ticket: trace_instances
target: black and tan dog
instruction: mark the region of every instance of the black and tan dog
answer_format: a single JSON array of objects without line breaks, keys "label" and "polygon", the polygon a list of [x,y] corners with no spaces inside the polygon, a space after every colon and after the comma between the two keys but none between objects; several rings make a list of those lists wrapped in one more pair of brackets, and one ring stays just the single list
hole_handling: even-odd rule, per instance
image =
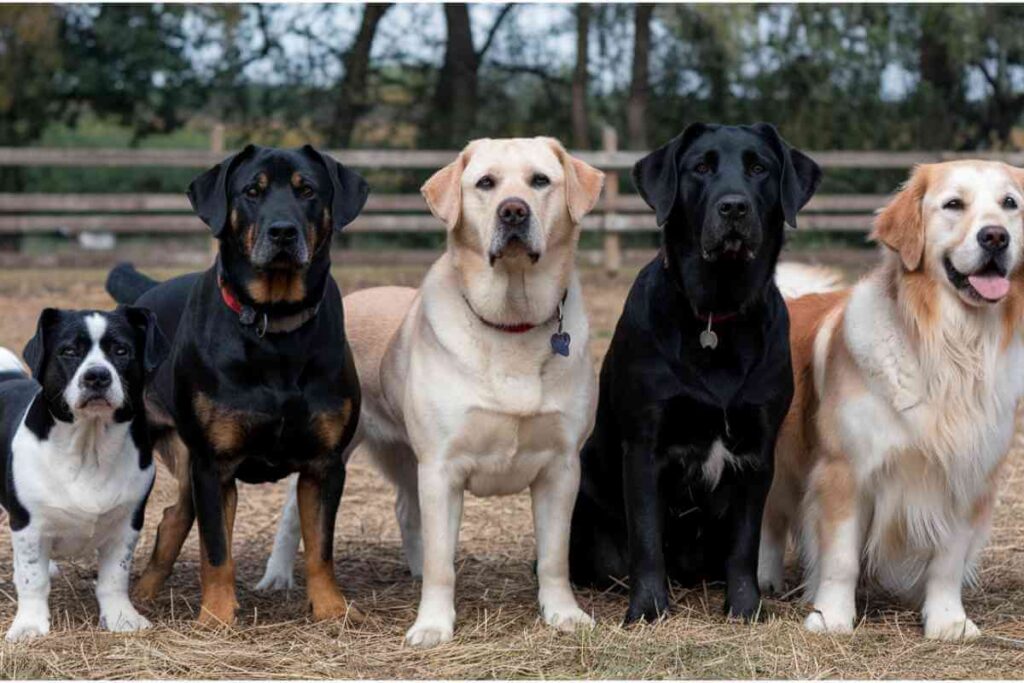
[{"label": "black and tan dog", "polygon": [[113,270],[106,288],[120,302],[134,301],[153,310],[172,342],[171,358],[161,366],[146,393],[147,407],[158,452],[180,482],[178,502],[165,510],[152,557],[135,590],[139,599],[152,599],[163,585],[196,516],[200,527],[202,602],[199,623],[232,623],[237,608],[231,542],[237,496],[235,479],[255,483],[278,480],[296,471],[310,602],[314,618],[359,617],[336,585],[333,570],[334,524],[345,480],[344,457],[356,428],[360,405],[359,383],[345,336],[340,292],[330,273],[331,234],[353,220],[364,205],[369,189],[363,178],[309,146],[294,151],[250,146],[193,180],[187,194],[194,208],[219,241],[218,263],[205,272],[182,276],[159,285],[124,264]]},{"label": "black and tan dog", "polygon": [[674,140],[638,162],[633,175],[640,194],[655,211],[665,241],[660,255],[643,269],[632,287],[602,367],[596,428],[583,450],[581,487],[573,517],[570,558],[573,582],[600,583],[629,575],[630,601],[626,621],[653,620],[668,609],[667,576],[683,582],[723,578],[727,584],[726,608],[735,616],[752,617],[760,605],[756,574],[761,516],[771,481],[775,438],[793,396],[786,307],[772,279],[786,224],[795,226],[797,211],[812,197],[822,174],[809,157],[788,146],[771,125],[725,126],[693,124]]}]

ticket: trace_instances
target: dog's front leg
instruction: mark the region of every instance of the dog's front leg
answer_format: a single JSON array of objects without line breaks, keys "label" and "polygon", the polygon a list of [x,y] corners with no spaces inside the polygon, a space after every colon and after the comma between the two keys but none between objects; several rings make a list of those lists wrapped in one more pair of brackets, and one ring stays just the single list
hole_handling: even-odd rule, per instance
[{"label": "dog's front leg", "polygon": [[16,616],[6,635],[6,640],[10,642],[34,638],[48,634],[50,629],[50,615],[48,604],[50,585],[49,565],[50,543],[32,524],[18,531],[11,531],[14,566],[14,581],[18,599]]},{"label": "dog's front leg", "polygon": [[760,593],[757,580],[757,567],[762,518],[766,500],[771,483],[772,472],[770,466],[766,472],[764,468],[737,474],[736,494],[730,504],[731,541],[725,567],[727,587],[725,608],[728,616],[750,621],[757,615],[760,605]]},{"label": "dog's front leg", "polygon": [[98,550],[99,567],[95,592],[100,609],[100,623],[101,627],[114,632],[127,632],[150,628],[150,622],[135,609],[128,596],[129,581],[135,547],[139,537],[139,531],[132,527],[131,520],[126,518],[119,530],[106,540]]},{"label": "dog's front leg", "polygon": [[289,480],[287,497],[277,528],[270,557],[268,558],[263,576],[254,587],[255,590],[262,591],[285,589],[290,589],[294,587],[293,571],[295,555],[299,547],[301,535],[301,528],[297,494],[298,475],[292,475]]},{"label": "dog's front leg", "polygon": [[980,636],[980,630],[966,615],[961,599],[962,586],[972,544],[976,541],[974,534],[978,531],[967,524],[962,523],[949,534],[945,544],[938,545],[927,569],[925,595],[922,613],[926,638],[949,641],[972,640]]},{"label": "dog's front leg", "polygon": [[639,434],[626,444],[623,462],[623,483],[627,522],[630,571],[630,585],[629,606],[625,619],[626,625],[643,619],[651,624],[668,612],[669,604],[665,566],[662,525],[662,510],[658,490],[658,469],[656,459],[657,435],[661,417],[660,412],[656,415],[645,415]]},{"label": "dog's front leg", "polygon": [[595,621],[579,607],[570,585],[568,570],[568,555],[571,518],[580,479],[580,465],[577,453],[573,452],[548,465],[531,485],[531,490],[538,559],[537,570],[539,589],[538,597],[543,617],[548,624],[560,630],[572,631],[581,626],[592,627]]},{"label": "dog's front leg", "polygon": [[452,640],[455,620],[454,598],[455,578],[454,562],[462,513],[464,493],[464,481],[455,481],[442,462],[419,465],[419,496],[421,513],[424,555],[423,578],[420,603],[415,623],[406,634],[406,641],[410,646],[429,647]]},{"label": "dog's front leg", "polygon": [[237,499],[237,490],[233,477],[222,483],[219,469],[193,454],[191,468],[194,504],[199,524],[200,537],[201,583],[202,594],[198,624],[211,626],[228,625],[234,623],[237,606],[231,539]]},{"label": "dog's front leg", "polygon": [[297,490],[298,505],[307,573],[307,592],[315,620],[344,618],[356,623],[363,622],[363,616],[355,607],[350,605],[338,587],[335,579],[333,567],[333,542],[336,517],[345,482],[345,470],[342,463],[332,461],[324,468],[322,475],[304,472],[299,475]]}]

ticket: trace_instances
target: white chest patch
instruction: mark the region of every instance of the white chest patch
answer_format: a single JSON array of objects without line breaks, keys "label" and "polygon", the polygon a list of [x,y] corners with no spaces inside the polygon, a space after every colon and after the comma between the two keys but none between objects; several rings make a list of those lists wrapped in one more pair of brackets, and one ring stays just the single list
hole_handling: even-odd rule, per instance
[{"label": "white chest patch", "polygon": [[51,541],[54,558],[81,556],[96,549],[124,527],[125,521],[132,516],[151,486],[155,471],[153,463],[143,470],[139,466],[139,453],[129,434],[130,423],[113,424],[81,419],[72,424],[57,422],[46,439],[41,441],[22,424],[12,441],[14,483],[18,498],[29,514],[29,526]]},{"label": "white chest patch", "polygon": [[707,458],[702,466],[702,472],[704,480],[710,490],[716,488],[720,480],[726,465],[738,469],[742,465],[742,460],[726,448],[720,439],[715,441],[712,445]]}]

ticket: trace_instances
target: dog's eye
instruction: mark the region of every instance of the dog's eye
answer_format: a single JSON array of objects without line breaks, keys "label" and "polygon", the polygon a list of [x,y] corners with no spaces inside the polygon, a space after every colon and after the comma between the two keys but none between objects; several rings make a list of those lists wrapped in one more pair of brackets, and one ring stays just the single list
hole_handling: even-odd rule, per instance
[{"label": "dog's eye", "polygon": [[312,187],[308,185],[303,185],[299,190],[299,196],[305,199],[310,199],[314,197],[315,193]]},{"label": "dog's eye", "polygon": [[543,174],[534,174],[531,179],[531,186],[536,189],[540,189],[548,186],[551,182],[549,177]]},{"label": "dog's eye", "polygon": [[759,163],[755,163],[750,166],[749,172],[753,175],[759,175],[765,172],[765,167]]},{"label": "dog's eye", "polygon": [[704,175],[710,173],[711,169],[709,165],[705,162],[701,162],[696,165],[694,169],[697,174]]},{"label": "dog's eye", "polygon": [[492,176],[488,175],[485,175],[478,180],[476,184],[476,188],[483,190],[489,190],[495,188],[495,182]]},{"label": "dog's eye", "polygon": [[942,208],[948,210],[959,211],[964,209],[964,202],[960,199],[955,198],[949,200],[943,204]]},{"label": "dog's eye", "polygon": [[1008,195],[1004,199],[1002,203],[1003,208],[1009,210],[1014,210],[1018,208],[1018,204],[1014,197]]},{"label": "dog's eye", "polygon": [[79,354],[77,348],[71,345],[62,347],[58,350],[58,354],[63,357],[69,358],[73,358],[78,357]]},{"label": "dog's eye", "polygon": [[121,357],[125,357],[129,355],[130,349],[125,345],[121,344],[117,344],[112,347],[112,351],[115,356]]},{"label": "dog's eye", "polygon": [[245,195],[250,198],[257,198],[261,195],[261,191],[258,185],[252,185],[247,187],[244,191]]}]

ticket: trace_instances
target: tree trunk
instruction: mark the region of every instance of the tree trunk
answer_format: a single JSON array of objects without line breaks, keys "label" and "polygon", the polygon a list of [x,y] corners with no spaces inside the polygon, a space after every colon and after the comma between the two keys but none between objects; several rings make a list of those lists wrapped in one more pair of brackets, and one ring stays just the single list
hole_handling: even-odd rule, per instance
[{"label": "tree trunk", "polygon": [[588,66],[588,59],[590,6],[585,3],[579,3],[576,8],[576,27],[577,31],[576,52],[576,63],[572,83],[572,102],[571,107],[572,129],[572,144],[575,149],[586,149],[590,147],[589,140],[589,126],[587,104],[587,88],[589,79]]},{"label": "tree trunk", "polygon": [[474,47],[468,6],[464,3],[444,4],[447,29],[447,37],[444,61],[434,97],[428,146],[447,148],[462,148],[472,133],[476,123],[479,57]]},{"label": "tree trunk", "polygon": [[653,12],[653,4],[636,4],[635,9],[635,32],[631,83],[627,105],[627,119],[628,149],[643,150],[648,149],[647,132],[647,116],[649,92],[650,23]]},{"label": "tree trunk", "polygon": [[962,95],[959,72],[953,63],[945,33],[932,29],[942,24],[949,12],[943,6],[923,8],[921,33],[918,48],[918,67],[924,91],[924,107],[918,127],[918,145],[923,149],[944,149],[952,143],[957,112],[961,110]]},{"label": "tree trunk", "polygon": [[366,4],[359,30],[352,44],[344,56],[344,73],[339,89],[333,124],[330,129],[329,142],[332,147],[349,148],[356,123],[371,107],[368,95],[368,84],[370,56],[375,35],[380,21],[393,4],[390,3]]}]

